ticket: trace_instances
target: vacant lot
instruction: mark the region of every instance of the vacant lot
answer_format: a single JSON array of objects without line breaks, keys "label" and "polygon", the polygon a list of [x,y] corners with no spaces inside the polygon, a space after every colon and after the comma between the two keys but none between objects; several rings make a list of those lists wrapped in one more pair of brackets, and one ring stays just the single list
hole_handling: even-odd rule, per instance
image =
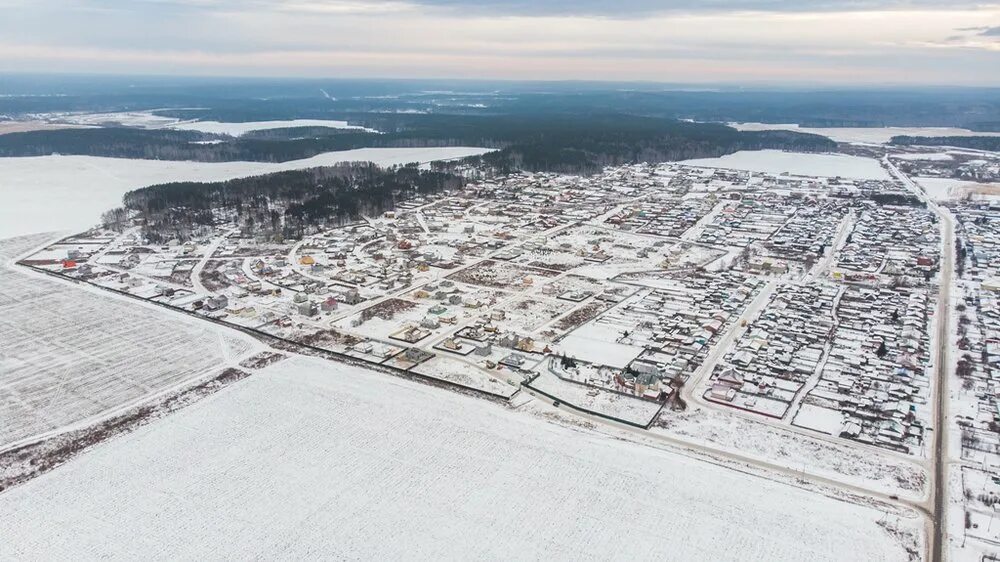
[{"label": "vacant lot", "polygon": [[558,275],[557,272],[529,266],[524,266],[504,261],[485,260],[468,268],[448,276],[451,280],[463,283],[485,287],[518,291],[526,290],[536,281],[536,277],[540,280]]},{"label": "vacant lot", "polygon": [[[207,556],[272,559],[465,559],[469,560],[544,559],[591,560],[622,559],[701,560],[842,560],[907,561],[905,548],[880,527],[881,512],[663,451],[559,426],[479,400],[317,359],[295,356],[175,414],[101,446],[49,474],[0,494],[0,536],[17,538],[6,545],[8,558],[198,559]],[[915,530],[902,518],[904,534]]]},{"label": "vacant lot", "polygon": [[208,323],[176,319],[161,311],[65,283],[51,280],[3,265],[19,253],[43,242],[45,238],[27,237],[0,241],[0,421],[0,446],[78,422],[198,377],[249,351],[251,344],[241,336],[224,336]]}]

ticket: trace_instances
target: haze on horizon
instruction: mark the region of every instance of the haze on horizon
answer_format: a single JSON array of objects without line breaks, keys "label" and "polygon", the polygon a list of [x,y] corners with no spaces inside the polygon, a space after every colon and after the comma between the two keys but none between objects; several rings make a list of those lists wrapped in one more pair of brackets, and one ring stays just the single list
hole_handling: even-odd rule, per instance
[{"label": "haze on horizon", "polygon": [[624,0],[617,2],[554,0],[226,0],[0,0],[0,72],[69,72],[227,76],[544,79],[628,81],[870,85],[882,84],[1000,86],[1000,3],[959,1],[944,3],[927,0],[664,0]]}]

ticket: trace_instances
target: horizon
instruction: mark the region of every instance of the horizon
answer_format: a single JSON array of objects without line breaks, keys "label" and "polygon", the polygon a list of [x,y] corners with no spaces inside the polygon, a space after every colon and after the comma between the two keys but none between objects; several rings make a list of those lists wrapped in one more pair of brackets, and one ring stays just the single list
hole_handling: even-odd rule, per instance
[{"label": "horizon", "polygon": [[905,92],[961,90],[979,91],[1000,90],[1000,84],[967,84],[888,82],[878,83],[802,82],[781,82],[759,81],[725,82],[714,81],[694,82],[660,81],[648,79],[634,79],[608,80],[583,78],[575,79],[533,79],[478,77],[472,78],[435,76],[417,77],[329,75],[325,76],[250,74],[201,74],[185,73],[165,74],[120,72],[20,71],[0,70],[0,96],[4,95],[5,79],[72,80],[92,80],[101,82],[119,80],[180,81],[210,83],[224,83],[228,81],[272,83],[318,82],[370,83],[377,84],[402,83],[415,84],[438,84],[457,83],[475,85],[548,86],[586,87],[598,91],[612,91],[650,93],[754,93],[781,92],[812,93],[845,91],[856,92],[896,91]]}]

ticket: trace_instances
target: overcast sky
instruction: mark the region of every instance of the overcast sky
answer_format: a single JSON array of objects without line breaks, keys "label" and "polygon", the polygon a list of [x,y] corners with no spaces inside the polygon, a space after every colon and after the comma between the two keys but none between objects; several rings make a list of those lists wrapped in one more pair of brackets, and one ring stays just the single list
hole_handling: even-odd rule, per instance
[{"label": "overcast sky", "polygon": [[639,80],[674,82],[1000,85],[1000,3],[947,0],[349,0],[0,0],[0,71],[26,71],[259,76]]}]

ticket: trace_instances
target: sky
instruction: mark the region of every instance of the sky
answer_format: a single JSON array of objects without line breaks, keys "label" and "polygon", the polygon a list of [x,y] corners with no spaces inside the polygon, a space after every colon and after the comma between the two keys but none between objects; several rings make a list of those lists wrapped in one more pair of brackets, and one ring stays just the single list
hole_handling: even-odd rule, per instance
[{"label": "sky", "polygon": [[1000,0],[972,3],[961,0],[451,0],[0,0],[0,72],[64,72],[241,76],[602,80],[695,83],[1000,86]]}]

